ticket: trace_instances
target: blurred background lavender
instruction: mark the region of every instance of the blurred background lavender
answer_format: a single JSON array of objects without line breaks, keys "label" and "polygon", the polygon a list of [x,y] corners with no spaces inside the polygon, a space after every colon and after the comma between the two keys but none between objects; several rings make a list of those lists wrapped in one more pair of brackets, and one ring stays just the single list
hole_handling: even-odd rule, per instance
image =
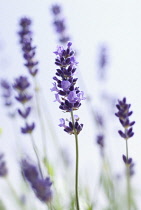
[{"label": "blurred background lavender", "polygon": [[[52,79],[56,68],[54,64],[55,56],[53,53],[60,43],[64,45],[69,40],[73,43],[73,47],[75,48],[79,65],[77,73],[80,88],[85,92],[86,99],[78,113],[84,125],[84,127],[79,137],[80,163],[80,181],[84,186],[90,190],[91,198],[97,199],[95,196],[98,190],[97,182],[101,168],[101,154],[105,153],[112,167],[112,171],[118,182],[124,175],[124,166],[121,155],[125,153],[125,141],[119,137],[118,132],[120,126],[115,116],[117,99],[122,98],[126,96],[128,100],[132,105],[133,115],[131,119],[135,120],[134,131],[135,134],[129,142],[129,152],[135,163],[135,174],[132,180],[135,190],[140,196],[141,190],[140,180],[141,172],[141,158],[140,153],[141,147],[140,142],[141,134],[140,130],[141,122],[141,100],[140,91],[141,87],[140,76],[141,32],[140,13],[141,3],[138,1],[133,2],[125,0],[111,1],[113,0],[103,1],[83,1],[77,0],[74,2],[71,0],[64,1],[40,0],[1,1],[0,8],[1,15],[0,22],[0,66],[1,94],[1,110],[0,108],[1,120],[0,124],[1,132],[0,141],[1,143],[0,152],[4,153],[10,179],[20,197],[24,200],[21,189],[21,180],[19,168],[19,157],[26,152],[36,161],[28,136],[22,135],[20,129],[23,124],[23,122],[15,112],[19,105],[15,102],[13,93],[9,85],[13,83],[15,78],[21,75],[28,76],[31,83],[31,91],[33,95],[34,87],[41,91],[40,99],[42,101],[42,109],[43,120],[46,125],[46,149],[47,155],[58,171],[62,170],[62,164],[58,165],[58,153],[54,151],[55,144],[66,161],[69,173],[74,165],[74,142],[71,136],[67,135],[63,131],[58,125],[63,112],[58,111],[58,105],[53,102],[54,97],[50,90],[52,86]],[[28,17],[32,19],[33,43],[36,47],[36,58],[39,62],[38,67],[38,86],[34,86],[35,84],[29,76],[26,68],[24,64],[21,47],[19,43],[20,39],[18,33],[20,30],[19,22],[22,17]],[[4,180],[0,179],[1,188],[0,193],[1,198],[6,201],[8,209],[13,209],[11,203],[5,195],[7,190]],[[39,152],[42,153],[42,135],[39,127],[38,122],[34,134]],[[52,5],[61,5],[61,12],[52,12]],[[38,120],[38,111],[31,112],[32,121]],[[62,188],[62,177],[58,174],[58,186]],[[37,200],[36,208],[44,209]],[[136,199],[139,207],[141,209],[141,204],[137,195]],[[59,20],[63,21],[64,26],[54,21]],[[101,200],[101,206],[105,201],[104,195]],[[37,103],[33,100],[33,108]],[[5,79],[9,84],[4,84]],[[7,92],[3,92],[5,87]],[[55,27],[59,27],[58,31]]]}]

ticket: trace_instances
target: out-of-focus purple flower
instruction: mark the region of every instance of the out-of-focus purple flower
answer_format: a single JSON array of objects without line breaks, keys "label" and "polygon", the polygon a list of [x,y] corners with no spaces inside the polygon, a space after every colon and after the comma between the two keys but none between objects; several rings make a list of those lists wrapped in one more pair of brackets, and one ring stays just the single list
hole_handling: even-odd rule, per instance
[{"label": "out-of-focus purple flower", "polygon": [[117,106],[116,104],[116,106],[118,110],[118,112],[114,114],[119,118],[119,120],[124,129],[124,131],[118,130],[120,131],[118,131],[121,137],[127,140],[128,139],[132,137],[134,135],[132,126],[135,124],[135,121],[130,122],[129,118],[132,114],[134,112],[130,111],[129,110],[131,105],[126,103],[126,98],[122,98],[124,99],[120,101],[119,99]]},{"label": "out-of-focus purple flower", "polygon": [[52,192],[50,188],[52,184],[52,182],[51,182],[49,177],[48,177],[44,179],[40,179],[42,178],[36,180],[36,182],[33,182],[32,187],[34,190],[37,197],[43,202],[49,202],[52,198]]},{"label": "out-of-focus purple flower", "polygon": [[29,18],[26,17],[22,18],[21,19],[19,25],[21,26],[21,30],[18,33],[20,37],[20,41],[23,53],[23,56],[26,62],[25,65],[27,68],[29,72],[32,76],[36,76],[36,75],[38,71],[37,64],[38,66],[38,60],[37,62],[35,58],[36,50],[35,52],[36,48],[37,47],[33,46],[32,39],[32,32],[30,28],[32,23],[32,22]]},{"label": "out-of-focus purple flower", "polygon": [[32,98],[32,96],[24,93],[23,95],[23,93],[19,93],[19,95],[15,97],[17,101],[18,101],[23,104],[24,104],[31,100]]},{"label": "out-of-focus purple flower", "polygon": [[13,88],[16,89],[21,92],[25,91],[30,85],[29,81],[28,81],[27,77],[23,76],[21,76],[15,79],[15,83],[13,84]]},{"label": "out-of-focus purple flower", "polygon": [[63,15],[62,14],[62,9],[60,5],[53,5],[51,9],[51,11],[53,15],[54,19],[53,24],[56,32],[58,33],[59,37],[59,42],[63,44],[66,44],[70,39],[70,38],[67,34],[65,19]]},{"label": "out-of-focus purple flower", "polygon": [[19,115],[26,119],[29,115],[31,110],[31,107],[27,107],[27,109],[26,107],[24,111],[20,111],[22,110],[18,109],[18,113],[21,114]]},{"label": "out-of-focus purple flower", "polygon": [[105,138],[103,134],[100,134],[96,136],[96,142],[99,146],[100,148],[100,152],[103,157],[104,155],[104,151],[105,143],[104,138]]},{"label": "out-of-focus purple flower", "polygon": [[98,74],[100,78],[100,79],[104,79],[105,77],[106,69],[105,69],[107,65],[108,61],[107,49],[108,48],[104,45],[100,47],[100,50],[98,58]]},{"label": "out-of-focus purple flower", "polygon": [[21,131],[23,134],[32,133],[32,131],[33,131],[35,127],[35,123],[31,123],[31,124],[26,123],[24,128],[23,126],[21,129]]},{"label": "out-of-focus purple flower", "polygon": [[32,188],[34,192],[38,199],[42,201],[43,202],[49,202],[52,198],[52,192],[51,188],[52,182],[51,182],[49,177],[43,178],[42,177],[37,168],[35,165],[24,159],[21,162],[21,167],[22,173],[25,179],[28,181]]},{"label": "out-of-focus purple flower", "polygon": [[3,160],[4,156],[3,154],[0,154],[0,177],[5,177],[6,176],[8,172],[5,161]]},{"label": "out-of-focus purple flower", "polygon": [[32,164],[25,159],[24,158],[21,162],[22,173],[25,178],[30,182],[35,182],[33,181],[39,178],[39,173],[35,165]]},{"label": "out-of-focus purple flower", "polygon": [[53,5],[51,9],[52,13],[55,15],[56,15],[60,14],[61,10],[61,7],[58,5]]},{"label": "out-of-focus purple flower", "polygon": [[100,147],[102,150],[104,147],[104,135],[101,134],[97,136],[96,141],[97,143]]},{"label": "out-of-focus purple flower", "polygon": [[0,81],[0,83],[2,90],[2,96],[4,100],[4,105],[8,107],[12,105],[13,104],[12,99],[12,85],[6,80],[4,79]]},{"label": "out-of-focus purple flower", "polygon": [[124,154],[122,157],[123,158],[123,162],[127,165],[128,165],[128,172],[130,176],[133,176],[135,172],[134,169],[135,164],[133,162],[132,158],[128,158],[127,160],[127,158]]}]

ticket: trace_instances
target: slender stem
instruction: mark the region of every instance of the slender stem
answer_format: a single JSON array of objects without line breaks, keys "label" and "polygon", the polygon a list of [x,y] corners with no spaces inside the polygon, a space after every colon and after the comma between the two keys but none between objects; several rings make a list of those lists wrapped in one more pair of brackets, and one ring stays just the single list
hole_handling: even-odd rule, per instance
[{"label": "slender stem", "polygon": [[43,146],[44,158],[47,159],[46,143],[46,139],[47,139],[46,137],[46,133],[44,124],[42,116],[39,102],[40,102],[39,96],[38,93],[39,90],[38,89],[37,83],[35,79],[37,78],[34,79],[35,93],[35,97],[37,110],[38,116],[40,123],[41,130],[42,140]]},{"label": "slender stem", "polygon": [[[43,174],[41,168],[40,161],[37,148],[34,140],[32,132],[28,134],[30,134],[30,135],[32,146],[35,153],[37,159],[38,165],[39,170],[42,177],[43,179]],[[25,123],[27,123],[28,125],[27,119],[25,119]],[[25,106],[23,103],[23,107],[25,110]]]},{"label": "slender stem", "polygon": [[76,153],[76,162],[75,177],[75,190],[76,200],[76,204],[77,210],[80,210],[79,203],[78,187],[78,173],[79,161],[79,157],[78,142],[78,136],[76,130],[74,126],[75,122],[74,121],[73,111],[71,111],[72,125],[73,123],[74,131],[75,139]]},{"label": "slender stem", "polygon": [[32,133],[30,133],[30,136],[33,148],[37,159],[39,170],[42,177],[43,179],[43,175],[40,163],[40,160],[38,154],[37,148],[35,143],[34,140]]},{"label": "slender stem", "polygon": [[[127,202],[128,210],[132,209],[131,208],[130,203],[131,198],[130,189],[131,191],[130,186],[130,181],[129,166],[127,162],[126,164],[126,178],[127,192]],[[128,139],[124,140],[126,141],[126,158],[128,162],[129,155],[128,152]]]}]

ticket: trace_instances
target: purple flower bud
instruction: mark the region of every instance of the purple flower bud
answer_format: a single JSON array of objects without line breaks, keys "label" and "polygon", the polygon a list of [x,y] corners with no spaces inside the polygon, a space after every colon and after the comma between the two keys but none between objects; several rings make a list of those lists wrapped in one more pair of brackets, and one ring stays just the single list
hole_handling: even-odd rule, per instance
[{"label": "purple flower bud", "polygon": [[20,111],[22,110],[18,109],[18,113],[21,114],[19,115],[26,119],[29,115],[31,110],[31,107],[28,107],[24,110],[26,111]]},{"label": "purple flower bud", "polygon": [[21,132],[24,134],[32,133],[32,131],[33,131],[35,127],[35,123],[30,124],[26,123],[25,125],[26,126],[21,128]]},{"label": "purple flower bud", "polygon": [[19,90],[21,92],[26,90],[30,85],[30,83],[28,81],[27,77],[21,76],[17,78],[16,78],[13,86],[15,90],[16,89]]}]

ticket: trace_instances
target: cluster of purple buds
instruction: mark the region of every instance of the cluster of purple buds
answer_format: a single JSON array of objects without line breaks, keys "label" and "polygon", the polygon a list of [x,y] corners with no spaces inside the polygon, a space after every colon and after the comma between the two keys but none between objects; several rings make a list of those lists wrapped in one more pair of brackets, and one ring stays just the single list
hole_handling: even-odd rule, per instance
[{"label": "cluster of purple buds", "polygon": [[36,76],[36,75],[38,71],[37,64],[38,66],[38,60],[37,62],[35,58],[36,50],[35,52],[36,48],[37,47],[33,46],[32,39],[32,32],[30,28],[32,23],[32,22],[29,18],[23,17],[25,18],[21,18],[20,23],[19,23],[21,27],[21,29],[18,33],[20,37],[20,43],[22,48],[23,54],[23,56],[26,62],[25,65],[27,68],[29,72],[32,76]]},{"label": "cluster of purple buds", "polygon": [[[26,120],[30,114],[31,110],[31,107],[30,106],[26,106],[26,105],[32,98],[32,96],[28,94],[27,90],[30,85],[29,81],[28,81],[27,77],[23,76],[19,76],[21,77],[16,78],[14,84],[13,83],[13,87],[17,92],[17,96],[15,97],[17,101],[21,103],[23,105],[22,109],[18,109],[18,112],[21,117]],[[24,134],[30,133],[34,130],[35,126],[35,124],[33,123],[29,124],[26,122],[24,127],[21,128],[21,132]]]},{"label": "cluster of purple buds", "polygon": [[51,188],[52,182],[51,182],[49,177],[43,178],[39,172],[36,166],[25,159],[24,158],[21,162],[21,166],[22,174],[26,181],[28,181],[34,192],[38,199],[45,203],[50,201],[52,198],[52,192]]},{"label": "cluster of purple buds", "polygon": [[127,158],[124,154],[122,157],[123,158],[123,162],[127,165],[129,169],[128,172],[130,176],[133,176],[135,172],[134,173],[134,168],[135,164],[133,162],[132,158],[128,158],[127,160]]},{"label": "cluster of purple buds", "polygon": [[119,99],[117,106],[116,104],[116,106],[118,110],[118,112],[114,114],[119,118],[119,120],[124,129],[124,131],[119,130],[118,133],[119,131],[120,136],[126,140],[127,140],[133,136],[134,135],[132,126],[135,124],[135,121],[130,122],[129,118],[132,114],[134,112],[130,111],[129,111],[131,104],[127,104],[126,102],[126,98],[122,98],[124,99],[120,101]]},{"label": "cluster of purple buds", "polygon": [[62,17],[61,7],[58,5],[53,5],[51,9],[52,12],[54,16],[54,19],[53,24],[57,33],[59,34],[59,42],[61,42],[63,44],[67,43],[70,39],[71,38],[67,35],[66,34],[66,30],[65,19],[63,18]]},{"label": "cluster of purple buds", "polygon": [[[77,135],[79,134],[83,127],[83,124],[79,124],[78,122],[79,118],[77,115],[74,115],[75,122],[74,123],[74,127],[73,125],[71,121],[67,120],[65,121],[62,117],[60,120],[60,122],[59,126],[64,128],[64,131],[68,133],[69,134],[74,134],[74,128],[75,128]],[[68,125],[64,124],[66,123],[66,121],[68,121]]]},{"label": "cluster of purple buds", "polygon": [[6,176],[8,172],[5,161],[3,160],[4,156],[3,154],[0,154],[0,177],[5,177]]},{"label": "cluster of purple buds", "polygon": [[4,80],[1,80],[0,84],[2,89],[2,96],[4,100],[4,105],[8,107],[12,106],[13,102],[12,101],[12,85],[10,85],[10,83],[6,80],[2,79]]}]

